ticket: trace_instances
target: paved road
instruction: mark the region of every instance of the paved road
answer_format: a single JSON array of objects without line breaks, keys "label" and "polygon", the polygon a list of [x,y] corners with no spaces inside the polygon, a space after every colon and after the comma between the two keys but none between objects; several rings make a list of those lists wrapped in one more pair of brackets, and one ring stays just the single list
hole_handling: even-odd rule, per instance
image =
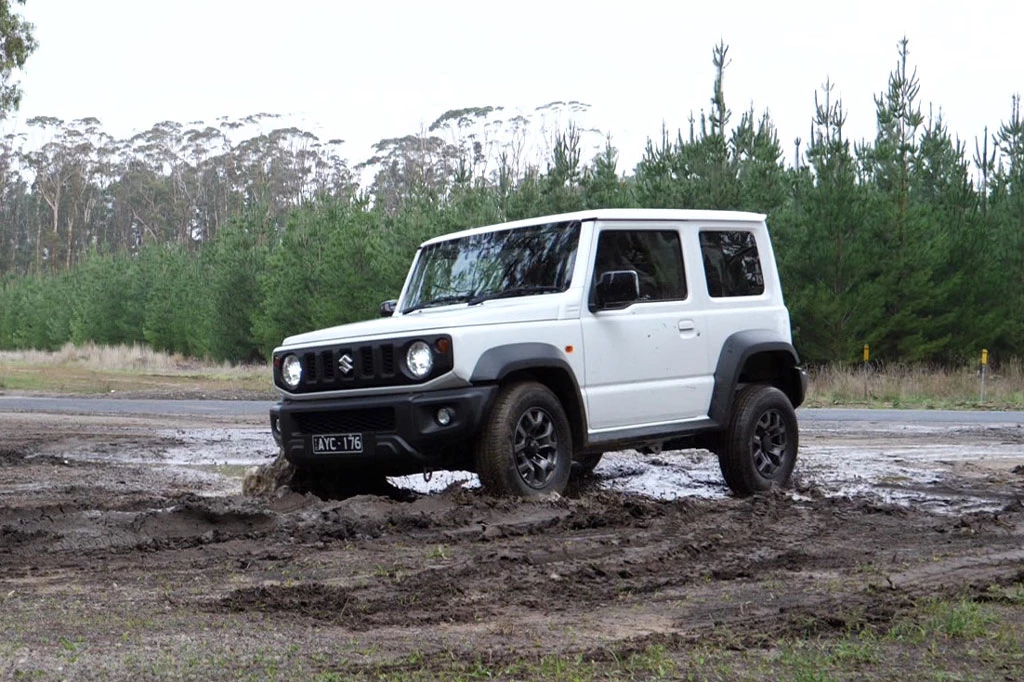
[{"label": "paved road", "polygon": [[931,410],[913,409],[857,409],[835,408],[800,408],[798,414],[800,419],[810,421],[899,423],[936,424],[1024,424],[1024,411]]},{"label": "paved road", "polygon": [[[0,396],[0,412],[48,412],[84,414],[153,414],[249,417],[266,414],[273,402],[267,401],[117,399],[109,398]],[[867,422],[890,423],[964,424],[1024,424],[1024,412],[868,409],[800,408],[799,419],[814,422]]]},{"label": "paved road", "polygon": [[0,412],[32,412],[89,414],[158,415],[240,416],[266,415],[273,402],[265,401],[199,400],[171,400],[59,397],[0,396]]}]

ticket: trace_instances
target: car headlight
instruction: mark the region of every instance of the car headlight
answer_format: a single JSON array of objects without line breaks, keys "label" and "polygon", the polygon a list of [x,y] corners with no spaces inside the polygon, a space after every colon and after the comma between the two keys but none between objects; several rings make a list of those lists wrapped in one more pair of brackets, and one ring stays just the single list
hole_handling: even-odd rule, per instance
[{"label": "car headlight", "polygon": [[302,363],[296,355],[289,355],[284,358],[281,369],[281,375],[284,382],[289,388],[294,389],[298,387],[302,378]]},{"label": "car headlight", "polygon": [[418,379],[423,378],[429,374],[433,366],[433,355],[429,345],[422,341],[416,341],[409,346],[406,357],[407,368],[414,377]]}]

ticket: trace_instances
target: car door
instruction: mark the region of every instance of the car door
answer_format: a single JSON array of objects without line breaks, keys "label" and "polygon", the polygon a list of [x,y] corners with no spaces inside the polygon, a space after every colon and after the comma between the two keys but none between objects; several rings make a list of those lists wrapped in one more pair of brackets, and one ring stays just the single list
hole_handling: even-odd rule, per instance
[{"label": "car door", "polygon": [[[582,310],[581,321],[584,344],[585,388],[590,432],[607,433],[623,429],[706,418],[713,382],[704,345],[706,316],[689,292],[679,224],[654,223],[608,224],[598,226],[592,261],[589,309]],[[597,307],[596,283],[607,272],[636,272],[639,291],[635,300],[604,308]]]}]

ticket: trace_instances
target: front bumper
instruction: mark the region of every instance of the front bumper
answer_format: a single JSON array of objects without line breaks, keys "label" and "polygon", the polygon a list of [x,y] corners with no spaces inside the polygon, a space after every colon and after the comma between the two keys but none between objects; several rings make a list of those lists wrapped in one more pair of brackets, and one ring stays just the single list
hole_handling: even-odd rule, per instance
[{"label": "front bumper", "polygon": [[[467,454],[466,447],[478,433],[497,392],[497,386],[491,385],[421,393],[404,393],[380,396],[318,400],[282,401],[270,409],[271,429],[286,458],[296,465],[382,470],[392,474],[414,472],[451,462]],[[358,454],[314,454],[312,444],[313,435],[356,433],[362,434],[363,452]],[[454,414],[449,424],[441,426],[435,417],[439,409],[448,407]]]}]

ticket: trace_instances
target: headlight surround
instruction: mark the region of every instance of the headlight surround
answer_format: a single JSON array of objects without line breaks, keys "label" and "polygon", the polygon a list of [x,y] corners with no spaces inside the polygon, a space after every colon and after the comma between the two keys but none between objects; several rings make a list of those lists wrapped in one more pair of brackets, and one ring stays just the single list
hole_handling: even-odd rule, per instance
[{"label": "headlight surround", "polygon": [[302,379],[302,363],[296,355],[289,355],[284,358],[281,367],[281,376],[283,381],[288,388],[293,389],[298,387]]},{"label": "headlight surround", "polygon": [[428,344],[423,341],[414,341],[409,347],[406,356],[406,366],[411,375],[417,379],[421,379],[429,375],[433,367],[434,362],[433,353]]}]

